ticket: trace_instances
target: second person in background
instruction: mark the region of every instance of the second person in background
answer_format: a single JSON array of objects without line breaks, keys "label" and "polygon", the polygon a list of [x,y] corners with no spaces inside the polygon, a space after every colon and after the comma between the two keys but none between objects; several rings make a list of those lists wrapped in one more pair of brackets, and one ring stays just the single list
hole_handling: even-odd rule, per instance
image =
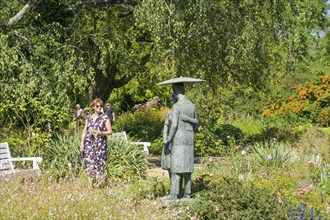
[{"label": "second person in background", "polygon": [[103,111],[105,113],[106,113],[110,121],[110,122],[112,126],[115,120],[115,113],[113,107],[112,107],[110,102],[108,99],[105,103],[105,105]]}]

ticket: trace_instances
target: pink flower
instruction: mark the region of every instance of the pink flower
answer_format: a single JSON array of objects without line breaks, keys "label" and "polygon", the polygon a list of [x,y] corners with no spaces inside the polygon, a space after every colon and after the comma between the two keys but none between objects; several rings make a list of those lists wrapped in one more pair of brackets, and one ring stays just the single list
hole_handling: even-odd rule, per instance
[{"label": "pink flower", "polygon": [[269,154],[267,157],[267,160],[272,160],[272,155]]},{"label": "pink flower", "polygon": [[306,192],[302,190],[301,190],[297,190],[296,193],[296,195],[302,195]]},{"label": "pink flower", "polygon": [[261,176],[262,175],[263,176],[267,176],[267,173],[266,172],[262,172]]},{"label": "pink flower", "polygon": [[212,173],[208,176],[212,177],[214,174]]},{"label": "pink flower", "polygon": [[197,130],[199,131],[197,132],[202,132],[203,131],[203,127],[201,126],[199,126]]},{"label": "pink flower", "polygon": [[198,219],[197,215],[192,216],[190,219],[193,220],[198,220]]},{"label": "pink flower", "polygon": [[311,184],[307,187],[311,190],[312,190],[316,187],[312,184]]}]

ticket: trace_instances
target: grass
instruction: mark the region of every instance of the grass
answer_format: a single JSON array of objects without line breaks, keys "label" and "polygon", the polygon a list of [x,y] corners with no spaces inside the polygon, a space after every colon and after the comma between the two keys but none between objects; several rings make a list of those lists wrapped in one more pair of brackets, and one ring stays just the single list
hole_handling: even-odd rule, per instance
[{"label": "grass", "polygon": [[[0,191],[1,215],[0,219],[169,219],[173,218],[173,213],[169,210],[163,209],[160,201],[151,197],[142,199],[137,196],[138,191],[135,192],[130,189],[131,185],[127,184],[112,185],[111,187],[89,189],[86,177],[82,177],[72,180],[66,180],[58,182],[53,181],[48,177],[44,176],[34,181],[21,181],[17,180],[8,182],[2,182]],[[147,183],[144,181],[138,185],[148,187]],[[144,189],[140,188],[141,192]]]}]

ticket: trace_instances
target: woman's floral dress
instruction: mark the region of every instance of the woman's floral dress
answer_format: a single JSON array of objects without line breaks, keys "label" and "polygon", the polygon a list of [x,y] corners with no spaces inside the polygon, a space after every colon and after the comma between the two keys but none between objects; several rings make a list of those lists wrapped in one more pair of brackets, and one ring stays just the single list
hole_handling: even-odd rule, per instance
[{"label": "woman's floral dress", "polygon": [[94,122],[91,113],[86,117],[87,123],[87,133],[85,139],[84,155],[85,155],[84,161],[86,170],[86,172],[89,176],[94,177],[97,175],[101,175],[105,173],[105,167],[106,169],[105,163],[107,155],[107,136],[99,135],[94,135],[93,132],[95,130],[106,131],[106,121],[109,120],[108,116],[102,112]]}]

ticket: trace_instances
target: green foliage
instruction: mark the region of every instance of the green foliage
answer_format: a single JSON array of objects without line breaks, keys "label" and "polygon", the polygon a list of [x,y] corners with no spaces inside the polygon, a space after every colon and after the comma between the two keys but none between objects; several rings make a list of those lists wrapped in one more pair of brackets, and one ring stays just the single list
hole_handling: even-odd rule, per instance
[{"label": "green foliage", "polygon": [[44,169],[48,171],[57,179],[69,178],[76,177],[84,172],[84,167],[83,162],[80,156],[79,150],[80,146],[81,135],[70,136],[70,135],[57,134],[54,139],[52,139],[49,145],[45,150],[43,157],[44,161],[42,162]]},{"label": "green foliage", "polygon": [[168,110],[160,110],[153,108],[146,108],[130,112],[126,112],[120,115],[116,121],[113,127],[114,131],[125,131],[133,138],[138,140],[147,141],[151,142],[159,137],[162,133],[164,122],[165,115]]},{"label": "green foliage", "polygon": [[321,180],[321,171],[322,173],[321,167],[314,163],[310,161],[309,160],[308,167],[309,177],[310,177],[313,183],[315,183],[315,184],[320,182]]},{"label": "green foliage", "polygon": [[152,142],[152,145],[147,149],[149,149],[149,153],[152,155],[161,155],[162,153],[163,145],[163,141],[162,137],[160,137],[156,139]]},{"label": "green foliage", "polygon": [[195,134],[195,146],[194,150],[196,155],[205,157],[206,156],[222,156],[227,155],[228,151],[228,147],[223,144],[222,140],[221,140],[211,131],[210,131],[208,127],[199,127],[199,132]]},{"label": "green foliage", "polygon": [[110,138],[108,142],[108,147],[107,170],[107,174],[109,178],[113,181],[119,181],[124,180],[129,182],[132,181],[146,177],[146,171],[148,167],[148,163],[147,158],[144,154],[143,150],[142,150],[135,145],[131,144],[125,140],[121,140],[117,138]]},{"label": "green foliage", "polygon": [[233,126],[241,130],[243,134],[247,137],[248,137],[261,134],[262,133],[264,128],[264,124],[256,118],[246,116],[239,119],[234,120],[232,123]]},{"label": "green foliage", "polygon": [[198,193],[195,198],[196,202],[190,205],[189,213],[197,213],[198,219],[285,219],[287,216],[286,205],[278,202],[278,199],[275,191],[268,190],[256,187],[253,183],[241,182],[233,178],[224,178],[219,179],[218,181],[213,181],[206,185],[204,190]]},{"label": "green foliage", "polygon": [[297,158],[295,158],[292,150],[286,145],[282,143],[278,143],[264,144],[257,143],[252,146],[252,150],[254,154],[259,165],[267,169],[289,168],[290,168]]},{"label": "green foliage", "polygon": [[127,191],[131,198],[135,200],[152,199],[158,199],[159,197],[163,197],[167,195],[169,193],[170,185],[168,179],[161,178],[157,177],[153,178],[145,179],[141,179],[135,182],[135,184],[130,185],[128,190]]}]

